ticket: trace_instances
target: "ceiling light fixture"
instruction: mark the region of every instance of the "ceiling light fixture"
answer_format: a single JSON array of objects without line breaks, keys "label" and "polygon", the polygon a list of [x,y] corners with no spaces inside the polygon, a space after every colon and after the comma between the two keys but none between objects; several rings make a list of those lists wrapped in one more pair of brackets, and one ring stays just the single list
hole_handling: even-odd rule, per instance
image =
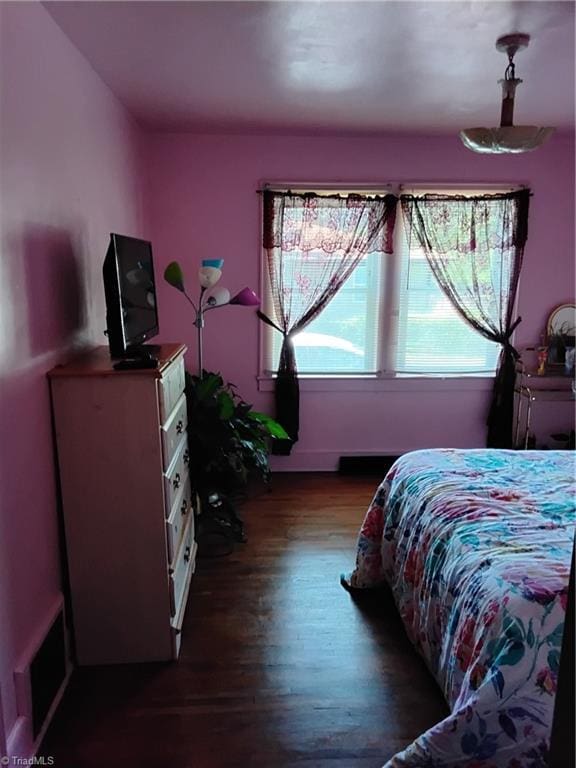
[{"label": "ceiling light fixture", "polygon": [[496,49],[507,54],[509,62],[504,75],[504,79],[498,81],[502,86],[502,102],[500,127],[488,128],[483,127],[467,129],[459,132],[464,146],[475,152],[496,154],[503,153],[520,153],[534,150],[545,142],[555,129],[550,127],[542,128],[535,126],[513,126],[513,120],[515,89],[523,81],[515,76],[515,66],[513,60],[517,51],[522,50],[528,46],[530,41],[530,36],[526,34],[515,33],[500,37],[496,42]]}]

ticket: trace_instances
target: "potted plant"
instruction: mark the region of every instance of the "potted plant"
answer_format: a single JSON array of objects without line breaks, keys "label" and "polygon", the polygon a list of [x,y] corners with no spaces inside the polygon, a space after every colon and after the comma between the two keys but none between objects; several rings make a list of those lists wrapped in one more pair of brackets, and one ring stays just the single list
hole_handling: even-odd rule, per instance
[{"label": "potted plant", "polygon": [[566,349],[575,347],[575,342],[574,329],[570,327],[567,323],[565,323],[548,336],[548,362],[552,364],[561,365],[565,364]]},{"label": "potted plant", "polygon": [[188,433],[191,483],[200,498],[203,526],[207,520],[229,528],[234,538],[244,541],[242,525],[229,500],[245,490],[250,480],[254,478],[269,479],[269,442],[275,438],[288,439],[288,435],[280,425],[265,414],[255,411],[237,393],[233,384],[224,382],[220,374],[204,371],[202,363],[202,332],[206,312],[226,305],[257,306],[260,299],[247,287],[231,298],[228,289],[214,289],[221,276],[222,259],[203,261],[198,273],[200,288],[198,299],[194,301],[186,291],[183,272],[178,262],[172,262],[165,268],[164,277],[166,282],[183,294],[194,309],[194,325],[197,330],[198,376],[186,374],[186,387],[188,418]]},{"label": "potted plant", "polygon": [[186,391],[188,407],[188,433],[191,475],[196,490],[202,497],[215,491],[233,496],[245,490],[250,480],[257,479],[268,481],[270,475],[269,462],[269,447],[271,439],[279,438],[286,439],[287,435],[281,425],[267,415],[256,411],[237,394],[235,386],[225,382],[219,373],[203,371],[202,377],[186,374]]},{"label": "potted plant", "polygon": [[258,479],[268,482],[270,476],[269,461],[269,443],[274,438],[286,439],[287,434],[279,424],[265,414],[256,411],[236,393],[234,385],[225,382],[219,373],[203,371],[201,377],[186,373],[186,391],[188,411],[188,435],[191,483],[201,502],[197,536],[200,554],[214,556],[230,554],[234,541],[245,541],[243,522],[236,512],[235,504],[240,494],[244,493],[251,480]]}]

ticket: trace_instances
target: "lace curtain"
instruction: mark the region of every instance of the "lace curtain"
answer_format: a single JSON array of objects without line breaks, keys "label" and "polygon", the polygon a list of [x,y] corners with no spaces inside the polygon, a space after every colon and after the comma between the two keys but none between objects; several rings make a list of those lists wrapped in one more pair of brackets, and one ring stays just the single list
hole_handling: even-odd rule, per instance
[{"label": "lace curtain", "polygon": [[275,441],[274,453],[289,454],[293,443],[299,439],[299,390],[296,361],[292,337],[307,326],[328,304],[350,276],[364,254],[374,251],[392,253],[397,198],[391,194],[385,196],[300,194],[288,192],[264,191],[264,224],[263,243],[272,299],[272,318],[259,311],[260,318],[281,333],[283,338],[275,386],[276,417],[291,437],[291,441]]},{"label": "lace curtain", "polygon": [[419,197],[407,195],[401,197],[402,210],[406,220],[409,244],[414,237],[422,249],[441,288],[462,317],[483,336],[502,345],[488,418],[487,447],[513,448],[513,422],[515,367],[518,354],[509,340],[521,318],[512,319],[527,233],[530,190],[522,190],[512,193],[471,197],[431,194]]}]

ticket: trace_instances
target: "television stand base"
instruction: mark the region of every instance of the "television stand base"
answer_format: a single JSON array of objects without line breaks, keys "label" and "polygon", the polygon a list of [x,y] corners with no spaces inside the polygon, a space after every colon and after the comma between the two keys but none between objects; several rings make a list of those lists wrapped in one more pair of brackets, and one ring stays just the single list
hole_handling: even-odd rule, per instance
[{"label": "television stand base", "polygon": [[159,345],[145,344],[147,345],[132,346],[127,348],[125,352],[120,359],[135,359],[139,358],[141,359],[158,358],[161,352],[161,346]]},{"label": "television stand base", "polygon": [[157,358],[151,357],[137,357],[135,358],[124,358],[113,364],[114,370],[131,370],[150,369],[154,369],[158,367],[158,362]]}]

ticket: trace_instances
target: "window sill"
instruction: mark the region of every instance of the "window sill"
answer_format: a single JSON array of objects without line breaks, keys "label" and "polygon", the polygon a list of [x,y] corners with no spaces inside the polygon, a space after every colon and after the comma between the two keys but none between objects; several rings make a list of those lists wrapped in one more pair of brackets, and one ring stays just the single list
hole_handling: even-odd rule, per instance
[{"label": "window sill", "polygon": [[[400,374],[387,377],[374,375],[354,376],[331,376],[299,375],[300,392],[409,392],[422,393],[428,391],[455,391],[459,392],[478,391],[489,391],[493,388],[494,374],[480,375],[425,375]],[[258,390],[264,392],[274,391],[275,377],[263,375],[257,378]]]}]

